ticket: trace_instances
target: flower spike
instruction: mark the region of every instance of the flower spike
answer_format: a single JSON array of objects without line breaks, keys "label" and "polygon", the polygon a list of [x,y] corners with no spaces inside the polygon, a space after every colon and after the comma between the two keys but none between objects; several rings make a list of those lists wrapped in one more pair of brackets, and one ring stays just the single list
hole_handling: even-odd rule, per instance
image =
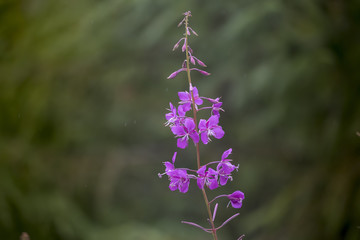
[{"label": "flower spike", "polygon": [[[221,139],[225,133],[220,125],[219,127],[220,111],[223,111],[220,97],[214,98],[203,97],[199,95],[198,89],[192,85],[191,76],[191,71],[196,71],[207,77],[211,73],[195,67],[190,69],[190,65],[198,65],[201,67],[207,67],[206,64],[195,56],[192,49],[189,45],[189,40],[193,35],[199,36],[189,25],[189,17],[192,16],[190,11],[187,11],[177,27],[184,25],[184,31],[183,36],[178,40],[173,47],[173,51],[181,46],[181,50],[185,55],[185,59],[182,63],[181,68],[168,75],[168,79],[174,79],[180,72],[187,72],[189,91],[178,91],[179,102],[177,106],[170,102],[168,111],[165,115],[166,121],[165,126],[169,127],[171,131],[175,136],[178,148],[183,149],[189,145],[190,138],[195,145],[197,169],[181,168],[175,167],[175,162],[177,155],[175,151],[171,161],[163,162],[165,169],[164,173],[157,174],[160,178],[164,175],[167,175],[169,182],[169,188],[172,192],[177,190],[181,193],[188,193],[190,182],[195,180],[199,188],[203,191],[205,203],[209,212],[207,220],[211,227],[204,227],[196,223],[185,221],[180,222],[197,227],[204,231],[213,235],[214,239],[217,239],[217,231],[233,219],[239,215],[239,213],[234,214],[226,220],[219,226],[215,228],[215,221],[219,203],[216,203],[214,207],[210,205],[218,198],[224,197],[228,200],[232,207],[238,209],[242,207],[242,202],[245,198],[244,193],[238,190],[230,194],[222,194],[209,201],[205,191],[205,187],[211,190],[214,190],[225,185],[232,180],[232,172],[240,167],[232,164],[232,160],[228,158],[232,151],[231,147],[222,153],[221,160],[209,161],[205,163],[200,162],[199,144],[209,144],[212,138]],[[197,111],[204,110],[208,111],[209,115],[203,119],[197,118]],[[244,235],[242,235],[238,240],[242,239]],[[198,107],[204,103],[205,106]]]}]

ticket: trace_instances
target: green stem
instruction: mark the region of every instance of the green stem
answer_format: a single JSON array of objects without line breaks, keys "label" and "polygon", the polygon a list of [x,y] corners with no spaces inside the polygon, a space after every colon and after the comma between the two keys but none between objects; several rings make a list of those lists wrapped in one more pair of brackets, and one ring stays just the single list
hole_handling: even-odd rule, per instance
[{"label": "green stem", "polygon": [[[215,226],[213,220],[212,214],[210,206],[205,189],[204,187],[202,190],[203,196],[207,210],[212,230],[212,233],[214,240],[218,240]],[[186,54],[186,58],[187,74],[188,78],[189,88],[192,86],[191,82],[190,67],[189,60],[188,39],[187,31],[188,25],[188,16],[186,16],[185,21],[185,34]],[[196,131],[198,132],[197,119],[196,111],[197,113],[193,92],[191,89],[190,90],[192,102],[192,107]],[[201,166],[200,162],[200,158],[199,143],[196,143],[196,148],[197,162],[198,170]]]}]

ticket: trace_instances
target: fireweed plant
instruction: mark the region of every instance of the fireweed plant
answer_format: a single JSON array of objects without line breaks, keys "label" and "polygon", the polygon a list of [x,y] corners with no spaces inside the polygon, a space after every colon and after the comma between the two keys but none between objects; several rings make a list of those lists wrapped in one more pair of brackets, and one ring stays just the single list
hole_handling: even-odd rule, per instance
[{"label": "fireweed plant", "polygon": [[[182,221],[182,223],[188,224],[199,228],[208,233],[212,233],[213,239],[218,240],[217,231],[230,221],[239,215],[239,213],[235,214],[218,226],[215,225],[215,220],[218,204],[214,201],[220,198],[227,198],[233,208],[241,208],[244,197],[244,193],[238,190],[230,194],[222,194],[209,201],[206,192],[205,188],[213,190],[225,185],[233,179],[231,175],[234,170],[238,170],[238,166],[232,165],[232,160],[227,157],[233,152],[231,148],[223,152],[220,160],[201,164],[199,147],[199,143],[208,144],[212,138],[220,139],[224,136],[225,132],[219,124],[220,112],[225,111],[221,108],[222,104],[219,98],[215,98],[201,97],[196,86],[192,85],[191,76],[191,71],[196,71],[206,76],[211,74],[198,68],[190,68],[191,65],[198,65],[202,67],[206,67],[206,65],[194,55],[193,51],[189,45],[189,36],[194,35],[199,36],[189,25],[189,17],[191,17],[191,12],[189,11],[184,13],[184,17],[177,27],[184,26],[185,30],[184,36],[174,45],[173,51],[177,49],[182,44],[181,51],[185,53],[185,58],[181,68],[171,74],[167,79],[174,79],[180,72],[186,72],[189,85],[189,92],[186,91],[178,92],[178,96],[180,100],[177,107],[170,103],[169,113],[165,114],[166,121],[165,126],[168,126],[177,139],[177,148],[184,149],[188,146],[189,141],[194,143],[196,150],[197,170],[175,167],[175,163],[177,152],[174,153],[171,162],[164,162],[166,172],[159,174],[159,178],[166,174],[170,182],[169,187],[171,191],[179,190],[182,194],[188,192],[190,180],[196,181],[199,188],[202,192],[208,215],[209,227],[204,227],[192,222]],[[197,111],[210,111],[210,115],[208,119],[203,119],[197,120]],[[204,102],[208,102],[207,106],[203,106]],[[210,206],[215,202],[215,207]],[[192,111],[192,117],[186,115],[190,115]],[[242,239],[243,235],[238,239]]]}]

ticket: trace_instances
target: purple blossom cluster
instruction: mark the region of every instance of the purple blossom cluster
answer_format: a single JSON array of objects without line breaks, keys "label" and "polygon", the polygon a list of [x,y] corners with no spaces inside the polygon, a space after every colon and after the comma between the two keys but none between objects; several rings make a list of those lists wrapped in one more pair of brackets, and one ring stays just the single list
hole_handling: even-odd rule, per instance
[{"label": "purple blossom cluster", "polygon": [[[208,144],[213,138],[220,139],[224,137],[225,133],[223,129],[219,124],[220,118],[220,112],[224,112],[220,98],[212,98],[200,96],[197,87],[192,85],[190,75],[191,71],[196,71],[206,76],[211,74],[198,68],[191,68],[190,65],[198,65],[206,68],[206,64],[195,56],[188,42],[188,36],[193,35],[199,36],[188,24],[188,19],[191,15],[190,11],[183,14],[185,16],[178,26],[185,25],[185,32],[183,37],[174,45],[173,50],[176,50],[182,43],[181,51],[185,52],[186,58],[182,64],[181,68],[170,74],[169,79],[174,79],[180,72],[187,72],[189,84],[189,91],[182,91],[178,92],[179,103],[177,107],[170,102],[168,111],[165,115],[166,121],[165,126],[168,126],[177,139],[177,148],[184,149],[189,145],[189,141],[194,143],[197,153],[197,169],[181,168],[175,167],[175,161],[177,156],[177,152],[173,153],[172,161],[164,161],[165,173],[158,173],[159,177],[166,175],[170,181],[169,186],[171,191],[179,190],[179,192],[184,193],[188,192],[191,179],[196,182],[198,187],[203,192],[209,215],[209,220],[211,228],[204,228],[197,224],[190,222],[183,222],[200,228],[205,231],[213,234],[215,240],[217,238],[216,231],[239,214],[235,214],[215,229],[214,222],[218,204],[215,205],[213,213],[210,212],[210,204],[217,199],[222,197],[226,197],[233,208],[241,208],[243,199],[245,198],[244,193],[238,190],[230,194],[219,195],[209,202],[206,196],[205,187],[211,190],[213,190],[225,185],[233,179],[232,174],[234,170],[238,170],[239,166],[235,166],[228,157],[232,152],[231,148],[223,152],[220,160],[214,161],[201,165],[200,162],[199,143]],[[208,119],[201,119],[197,121],[197,112],[205,110],[210,112]]]},{"label": "purple blossom cluster", "polygon": [[[164,162],[165,169],[164,173],[158,174],[160,178],[164,175],[167,175],[170,181],[169,187],[171,191],[179,190],[181,193],[185,193],[189,190],[190,179],[195,179],[199,188],[202,189],[206,186],[211,190],[215,189],[226,184],[228,180],[232,180],[231,173],[239,167],[234,165],[230,162],[233,160],[226,158],[231,154],[232,150],[231,148],[223,153],[220,161],[216,161],[210,162],[196,170],[189,169],[185,168],[175,168],[175,163],[177,152],[175,152],[172,158],[172,162]],[[234,193],[229,195],[220,195],[229,198],[231,205],[235,208],[240,208],[242,204],[242,200],[244,199],[243,193],[241,198],[235,198]],[[216,163],[216,169],[207,166],[211,165],[215,165]]]},{"label": "purple blossom cluster", "polygon": [[[179,106],[176,108],[170,101],[170,112],[165,115],[167,122],[164,124],[169,127],[177,139],[177,146],[183,149],[187,147],[190,138],[195,144],[199,143],[199,138],[204,144],[208,144],[212,137],[219,139],[223,137],[225,133],[219,123],[220,113],[218,112],[224,110],[221,108],[222,102],[219,101],[220,98],[213,99],[199,96],[198,89],[195,87],[190,86],[190,92],[178,92],[179,100]],[[207,119],[200,119],[197,127],[194,118],[186,116],[186,113],[192,109],[192,97],[194,100],[194,111],[198,111],[207,109],[211,109],[211,116]],[[212,105],[208,107],[199,108],[199,106],[203,104],[203,99],[207,101]]]}]

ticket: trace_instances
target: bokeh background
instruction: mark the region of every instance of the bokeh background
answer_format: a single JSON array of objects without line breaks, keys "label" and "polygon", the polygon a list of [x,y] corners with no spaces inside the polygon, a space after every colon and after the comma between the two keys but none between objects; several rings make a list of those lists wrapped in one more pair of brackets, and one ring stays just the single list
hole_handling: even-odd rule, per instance
[{"label": "bokeh background", "polygon": [[[162,162],[170,160],[177,146],[171,131],[163,126],[169,101],[177,102],[177,92],[187,89],[185,73],[173,80],[165,79],[171,72],[179,68],[184,57],[180,51],[171,52],[173,45],[181,36],[183,30],[176,27],[185,11],[192,10],[191,25],[200,36],[190,40],[197,57],[205,61],[212,76],[206,77],[193,73],[193,80],[202,96],[215,97],[222,96],[224,110],[221,120],[226,136],[200,148],[203,161],[217,160],[225,149],[233,148],[232,159],[241,166],[232,183],[209,194],[209,198],[239,189],[247,194],[240,216],[224,227],[219,233],[220,239],[235,239],[244,233],[247,239],[342,239],[351,240],[360,239],[360,137],[356,135],[360,130],[360,2],[355,0],[303,0],[299,1],[269,0],[206,1],[202,0],[105,0],[101,1],[85,0],[68,1],[50,0],[1,0],[0,5],[0,240],[18,239],[22,232],[28,232],[31,239],[94,240],[100,239],[151,240],[211,239],[209,235],[193,227],[181,224],[180,220],[194,221],[206,226],[206,212],[201,195],[194,183],[188,193],[170,192],[166,178],[159,179],[156,174],[164,170]],[[178,150],[177,166],[195,167],[195,149]],[[217,219],[218,224],[237,211],[225,207],[227,202],[222,200]]]}]

